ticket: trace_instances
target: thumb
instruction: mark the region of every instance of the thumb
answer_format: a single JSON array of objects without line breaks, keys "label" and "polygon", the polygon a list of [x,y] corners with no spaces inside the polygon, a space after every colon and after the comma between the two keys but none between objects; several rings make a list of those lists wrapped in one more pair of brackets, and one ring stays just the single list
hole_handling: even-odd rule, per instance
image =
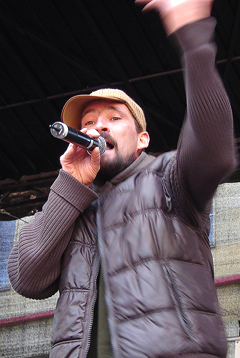
[{"label": "thumb", "polygon": [[100,169],[100,159],[101,159],[99,147],[96,147],[91,153],[91,164],[93,169],[96,173],[97,175],[97,173]]}]

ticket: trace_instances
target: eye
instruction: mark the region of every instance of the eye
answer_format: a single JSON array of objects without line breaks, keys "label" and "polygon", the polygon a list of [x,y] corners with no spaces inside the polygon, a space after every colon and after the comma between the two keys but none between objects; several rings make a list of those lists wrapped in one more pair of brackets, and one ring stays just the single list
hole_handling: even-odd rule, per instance
[{"label": "eye", "polygon": [[113,117],[112,116],[111,121],[114,121],[121,120],[121,117]]},{"label": "eye", "polygon": [[94,123],[94,121],[92,120],[87,121],[85,124],[84,122],[84,127],[87,126],[93,125]]}]

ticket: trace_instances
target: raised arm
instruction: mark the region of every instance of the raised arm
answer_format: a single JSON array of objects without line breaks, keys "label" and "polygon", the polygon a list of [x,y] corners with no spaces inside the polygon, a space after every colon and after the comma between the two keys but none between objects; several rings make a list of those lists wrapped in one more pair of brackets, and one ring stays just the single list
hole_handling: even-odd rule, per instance
[{"label": "raised arm", "polygon": [[212,42],[214,33],[215,21],[212,17],[193,24],[188,25],[178,30],[175,34],[175,36],[183,52],[182,61],[184,69],[187,107],[186,116],[178,144],[176,167],[176,174],[180,185],[187,194],[189,198],[195,205],[199,212],[205,210],[206,206],[213,195],[218,185],[234,168],[235,164],[234,151],[233,120],[231,107],[227,95],[215,66],[216,45]]},{"label": "raised arm", "polygon": [[212,1],[206,0],[137,0],[137,2],[146,4],[145,10],[154,9],[159,12],[164,24],[166,31],[175,41],[180,52],[184,73],[187,105],[186,116],[179,140],[176,156],[170,167],[170,189],[175,202],[185,213],[189,213],[192,205],[201,213],[205,210],[218,185],[233,169],[235,165],[234,152],[233,121],[231,107],[221,80],[215,66],[216,47],[213,41],[214,31],[216,20],[210,17]]}]

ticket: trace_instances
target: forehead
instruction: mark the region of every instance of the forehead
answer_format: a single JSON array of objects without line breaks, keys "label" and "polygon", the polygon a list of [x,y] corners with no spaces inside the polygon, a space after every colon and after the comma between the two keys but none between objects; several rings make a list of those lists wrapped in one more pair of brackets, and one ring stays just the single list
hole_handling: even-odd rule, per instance
[{"label": "forehead", "polygon": [[89,113],[96,113],[104,111],[109,111],[114,110],[120,112],[121,112],[124,114],[130,114],[132,117],[132,115],[127,106],[123,103],[118,101],[113,100],[109,100],[102,99],[91,102],[87,105],[86,106],[83,111],[82,113],[82,117]]}]

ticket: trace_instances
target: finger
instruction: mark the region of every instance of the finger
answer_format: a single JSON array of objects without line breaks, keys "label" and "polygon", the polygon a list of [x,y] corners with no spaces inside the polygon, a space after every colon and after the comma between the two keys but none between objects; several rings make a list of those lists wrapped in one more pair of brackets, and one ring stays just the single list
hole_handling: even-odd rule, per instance
[{"label": "finger", "polygon": [[68,154],[76,152],[77,148],[77,146],[75,144],[71,143],[70,143],[67,148],[64,154],[67,153]]},{"label": "finger", "polygon": [[84,156],[84,155],[86,151],[81,148],[78,146],[72,143],[70,143],[66,150],[60,158],[60,162],[62,163],[64,161],[72,161],[78,157],[80,156],[78,155]]},{"label": "finger", "polygon": [[91,153],[91,163],[97,172],[98,170],[99,172],[100,166],[100,157],[101,159],[99,147],[96,147]]},{"label": "finger", "polygon": [[98,138],[100,135],[98,131],[94,129],[91,129],[87,131],[86,134],[94,138]]},{"label": "finger", "polygon": [[135,0],[135,4],[139,5],[143,5],[148,3],[152,0]]},{"label": "finger", "polygon": [[142,10],[143,11],[157,10],[159,12],[161,11],[161,7],[160,9],[161,4],[161,0],[160,1],[158,0],[136,0],[135,3],[137,3],[139,5],[145,5]]}]

